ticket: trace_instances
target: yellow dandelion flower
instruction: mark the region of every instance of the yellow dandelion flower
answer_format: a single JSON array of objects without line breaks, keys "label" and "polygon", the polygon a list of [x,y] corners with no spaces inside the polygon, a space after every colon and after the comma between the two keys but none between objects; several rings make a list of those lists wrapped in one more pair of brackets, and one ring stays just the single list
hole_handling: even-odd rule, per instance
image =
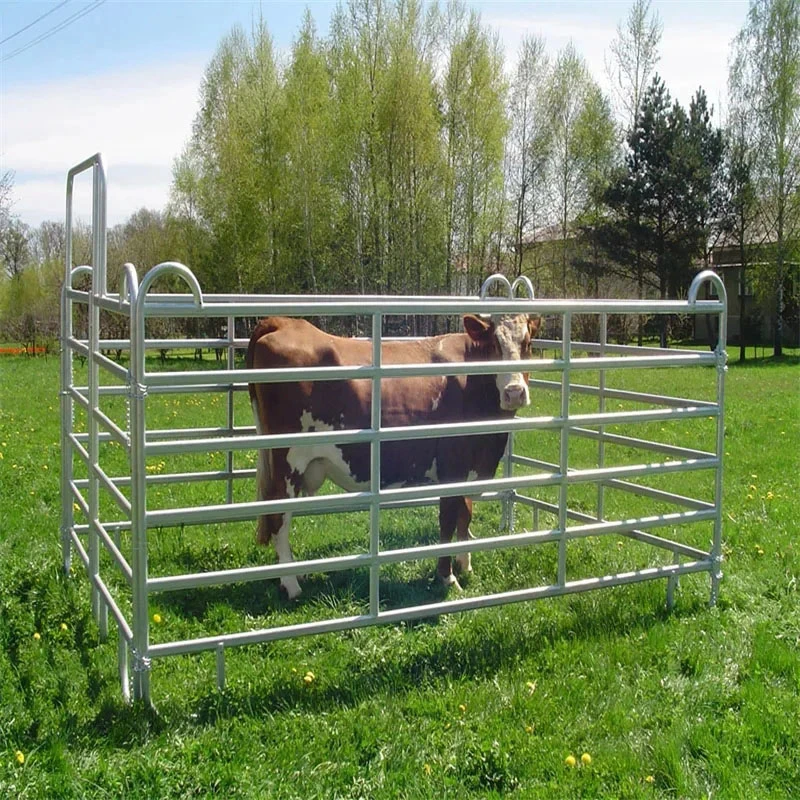
[{"label": "yellow dandelion flower", "polygon": [[39,632],[37,631],[38,632],[34,632],[33,637],[34,640],[39,641],[41,638],[41,636]]},{"label": "yellow dandelion flower", "polygon": [[15,758],[16,762],[20,765],[24,764],[25,760],[25,756],[23,752],[19,750],[15,750]]},{"label": "yellow dandelion flower", "polygon": [[427,763],[426,762],[423,766],[423,770],[424,774],[429,776],[431,773],[431,766]]},{"label": "yellow dandelion flower", "polygon": [[43,470],[48,470],[49,468],[50,467],[46,464],[43,464],[42,467]]},{"label": "yellow dandelion flower", "polygon": [[590,765],[592,761],[592,757],[591,756],[588,752],[584,752],[581,756],[581,760],[582,764],[586,766]]},{"label": "yellow dandelion flower", "polygon": [[772,491],[768,491],[766,495],[766,499],[768,500],[772,500],[775,496]]},{"label": "yellow dandelion flower", "polygon": [[159,624],[162,622],[162,618],[160,614],[156,613],[154,613],[152,618],[154,623]]},{"label": "yellow dandelion flower", "polygon": [[466,705],[462,703],[463,704],[459,704],[458,709],[463,715],[465,713],[467,709]]},{"label": "yellow dandelion flower", "polygon": [[310,670],[308,670],[305,674],[306,676],[311,678],[313,681],[315,678],[315,674]]},{"label": "yellow dandelion flower", "polygon": [[525,727],[525,732],[528,734],[532,734],[534,729],[533,725],[528,725],[526,726]]},{"label": "yellow dandelion flower", "polygon": [[752,492],[753,492],[757,491],[757,487],[753,484],[748,485],[748,489]]},{"label": "yellow dandelion flower", "polygon": [[527,681],[526,686],[531,694],[536,691],[537,685],[537,681]]},{"label": "yellow dandelion flower", "polygon": [[66,623],[62,622],[60,625],[60,630],[64,632],[68,631],[68,627]]},{"label": "yellow dandelion flower", "polygon": [[651,784],[655,782],[655,777],[652,775],[648,775],[645,779],[646,782]]},{"label": "yellow dandelion flower", "polygon": [[571,767],[575,767],[577,762],[575,756],[571,754],[566,757],[564,762],[566,766]]},{"label": "yellow dandelion flower", "polygon": [[306,674],[303,679],[306,684],[309,685],[314,681],[314,678],[310,675]]}]

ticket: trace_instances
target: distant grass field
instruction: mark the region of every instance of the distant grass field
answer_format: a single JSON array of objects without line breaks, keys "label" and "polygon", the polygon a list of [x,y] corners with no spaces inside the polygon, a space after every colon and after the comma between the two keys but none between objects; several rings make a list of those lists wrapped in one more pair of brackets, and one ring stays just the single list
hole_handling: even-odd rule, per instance
[{"label": "distant grass field", "polygon": [[[116,634],[101,644],[89,608],[88,583],[78,562],[69,578],[60,570],[58,360],[8,356],[0,358],[0,797],[149,798],[199,797],[362,798],[518,797],[523,798],[790,798],[800,788],[800,598],[797,530],[800,511],[800,365],[796,357],[731,366],[727,377],[724,570],[718,606],[708,609],[708,575],[683,577],[672,614],[664,611],[665,581],[397,625],[230,650],[225,692],[215,689],[213,653],[156,661],[152,672],[156,713],[122,704],[116,668]],[[301,601],[291,606],[280,599],[276,580],[162,595],[152,599],[151,639],[161,641],[362,612],[368,603],[368,576],[358,572],[308,576]],[[152,531],[149,562],[154,575],[259,564],[275,558],[253,542],[253,523]],[[555,545],[476,555],[467,595],[552,582],[555,568]],[[296,557],[318,557],[367,549],[366,514],[296,519],[293,540]],[[636,542],[612,536],[569,543],[568,578],[599,575],[668,560]],[[714,370],[609,373],[609,385],[704,399],[713,396]],[[424,603],[445,596],[432,579],[434,562],[420,561],[381,571],[384,607]],[[154,398],[148,410],[151,427],[223,424],[225,399],[206,396]],[[436,512],[431,508],[386,513],[381,521],[385,547],[437,541]],[[223,482],[154,486],[148,493],[153,508],[225,502]],[[713,450],[713,423],[630,425],[630,434]],[[223,468],[224,455],[148,461],[148,473]],[[699,497],[710,497],[711,476],[697,471],[663,481],[664,488]],[[625,493],[608,491],[607,516],[634,516],[659,507]],[[519,437],[520,451],[557,461],[557,436],[538,432]],[[476,505],[475,534],[495,532],[500,509],[489,503]],[[569,454],[573,466],[595,466],[596,444],[579,440]],[[673,532],[688,543],[708,547],[710,524]],[[557,408],[557,394],[537,391],[532,414],[550,414]],[[596,491],[591,487],[570,492],[570,505],[592,511]],[[109,444],[102,454],[107,470],[123,469],[122,453]],[[624,464],[641,457],[621,447],[607,449],[607,462]],[[236,396],[237,422],[249,424],[245,396]],[[575,397],[574,412],[594,411],[596,399]],[[252,480],[236,485],[236,499],[253,499]],[[108,401],[103,410],[124,421],[123,405]],[[236,467],[253,466],[254,453],[237,454]],[[197,367],[188,358],[170,360],[168,369]],[[529,512],[519,511],[520,525],[530,525]],[[122,598],[121,580],[109,580]]]}]

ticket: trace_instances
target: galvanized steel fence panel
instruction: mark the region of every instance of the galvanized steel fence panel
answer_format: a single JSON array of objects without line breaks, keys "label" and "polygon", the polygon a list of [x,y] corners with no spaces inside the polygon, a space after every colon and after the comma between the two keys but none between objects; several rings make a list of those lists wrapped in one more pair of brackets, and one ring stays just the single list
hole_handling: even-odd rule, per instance
[{"label": "galvanized steel fence panel", "polygon": [[[148,271],[140,283],[134,265],[124,264],[122,285],[112,294],[106,283],[105,172],[99,154],[70,170],[67,183],[67,241],[61,329],[62,512],[61,535],[65,570],[76,552],[90,576],[92,610],[103,638],[107,637],[109,612],[117,624],[119,673],[124,697],[149,701],[152,658],[214,649],[220,685],[225,677],[226,647],[366,626],[657,579],[666,578],[670,605],[678,576],[702,571],[711,575],[711,603],[716,601],[721,571],[721,524],[727,302],[723,282],[710,270],[696,275],[685,301],[623,300],[541,300],[522,282],[529,296],[522,299],[501,275],[488,281],[501,283],[509,296],[472,298],[204,295],[194,275],[186,266],[169,261]],[[554,314],[562,320],[562,338],[536,341],[533,346],[555,351],[557,358],[532,358],[514,367],[532,373],[531,388],[558,396],[557,414],[508,420],[399,427],[381,427],[381,378],[427,375],[493,374],[508,366],[501,363],[382,365],[382,329],[386,315],[488,313]],[[364,567],[369,569],[369,613],[307,623],[152,644],[149,637],[150,597],[154,593]],[[369,512],[368,552],[209,572],[153,577],[148,573],[148,531],[158,527],[252,520],[264,513],[327,514],[357,510]],[[380,569],[387,564],[465,553],[534,546],[549,542],[558,544],[556,575],[551,584],[390,610],[381,610]],[[372,363],[367,366],[237,370],[234,353],[248,344],[235,336],[236,319],[271,314],[371,317]],[[247,382],[282,382],[299,380],[367,379],[373,384],[370,426],[364,429],[259,436],[251,425],[235,425],[234,393],[246,390]],[[366,491],[280,500],[234,502],[234,484],[254,478],[255,470],[234,467],[234,452],[259,448],[354,443],[370,444],[370,485]],[[396,488],[380,487],[380,445],[384,441],[509,432],[502,477],[488,480]],[[380,514],[383,509],[429,504],[452,494],[502,502],[507,533],[464,542],[389,549],[380,547]],[[719,318],[719,339],[713,352],[624,346],[607,343],[608,314],[713,314]],[[620,534],[673,554],[671,563],[598,577],[569,580],[566,549],[573,539]],[[638,370],[664,367],[716,369],[715,400],[697,400],[607,386],[608,370]],[[148,400],[165,394],[224,394],[226,425],[219,426],[149,429],[146,423]],[[607,426],[697,419],[712,419],[716,427],[714,452],[609,432]],[[72,187],[75,176],[90,169],[93,174],[93,266],[72,267]],[[149,508],[147,487],[196,481],[226,481],[226,502],[199,507]],[[169,348],[224,348],[224,369],[184,372],[146,370],[145,352]],[[146,338],[146,320],[166,317],[227,320],[226,337]],[[708,469],[714,472],[713,499],[690,497],[631,480]],[[605,492],[609,488],[683,509],[616,520],[604,518]],[[225,469],[148,474],[146,459],[214,451],[225,453]],[[527,431],[549,431],[558,437],[558,462],[532,458],[514,450],[514,435]],[[714,524],[708,551],[651,531],[706,521]],[[606,444],[667,456],[661,461],[606,466]],[[577,469],[570,465],[569,444],[577,438],[597,442],[597,466]],[[572,341],[571,330],[575,314],[599,316],[599,342]],[[569,487],[584,484],[597,486],[595,515],[569,507]],[[122,449],[128,468],[126,475],[109,475],[101,464],[100,447],[113,442]],[[103,551],[131,591],[125,602],[114,596],[100,570]],[[130,330],[130,338],[100,338],[100,313],[122,316]],[[190,293],[164,295],[149,291],[153,283],[166,274],[184,280]],[[100,402],[122,397],[128,407],[124,426],[100,408]],[[569,407],[573,396],[597,397],[597,412],[575,414]],[[87,309],[87,335],[75,336],[72,310],[80,304]],[[533,512],[533,530],[515,530],[516,506]],[[88,384],[75,385],[74,355],[88,362]],[[597,386],[572,382],[572,372],[598,372]],[[611,412],[609,399],[656,407]],[[108,359],[103,350],[128,351],[128,368]],[[557,489],[558,503],[525,493],[547,487]],[[707,282],[716,287],[717,299],[702,299],[697,294]],[[86,416],[86,432],[75,431],[75,406]],[[91,276],[91,291],[80,291],[72,284],[79,277]],[[555,526],[539,529],[539,512],[557,519]],[[131,537],[130,558],[126,558],[120,539],[123,530]],[[539,372],[560,372],[560,380],[539,380]],[[87,476],[75,477],[75,458]],[[130,622],[120,607],[131,603]]]}]

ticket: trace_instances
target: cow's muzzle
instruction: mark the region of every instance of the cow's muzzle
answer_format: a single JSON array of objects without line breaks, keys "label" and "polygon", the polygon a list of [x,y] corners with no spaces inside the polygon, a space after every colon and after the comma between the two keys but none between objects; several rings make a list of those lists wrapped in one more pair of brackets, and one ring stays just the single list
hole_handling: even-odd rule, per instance
[{"label": "cow's muzzle", "polygon": [[514,411],[529,404],[529,393],[527,387],[524,383],[513,382],[506,385],[501,392],[500,403],[502,410],[510,411]]}]

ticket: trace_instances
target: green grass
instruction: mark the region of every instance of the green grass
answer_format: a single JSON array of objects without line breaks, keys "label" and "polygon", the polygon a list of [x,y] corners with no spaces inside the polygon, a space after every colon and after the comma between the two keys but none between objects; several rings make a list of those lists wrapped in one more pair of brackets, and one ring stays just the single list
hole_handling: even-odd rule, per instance
[{"label": "green grass", "polygon": [[[709,610],[707,575],[682,578],[674,612],[664,612],[664,581],[399,625],[230,650],[225,692],[215,689],[213,653],[156,661],[153,671],[155,713],[122,704],[117,676],[115,634],[101,644],[89,609],[88,584],[81,568],[66,578],[60,569],[58,361],[10,357],[0,364],[0,797],[201,797],[372,798],[483,797],[564,798],[789,798],[800,784],[797,750],[800,739],[800,617],[797,542],[800,417],[800,371],[796,358],[731,366],[727,382],[724,567],[719,604]],[[367,575],[337,573],[309,577],[299,604],[283,603],[273,581],[155,596],[150,609],[164,620],[150,627],[153,642],[362,612],[368,600]],[[154,531],[150,540],[152,574],[225,568],[274,560],[271,552],[253,544],[253,523]],[[475,573],[464,589],[470,595],[553,580],[555,547],[475,555]],[[367,515],[352,514],[333,520],[315,516],[296,520],[294,543],[297,557],[356,552],[367,548]],[[666,557],[618,536],[570,543],[569,578],[658,563]],[[609,384],[704,399],[714,390],[713,369],[609,375]],[[387,607],[428,602],[444,596],[432,579],[432,560],[386,569],[381,586]],[[225,401],[207,396],[153,401],[149,424],[168,426],[191,411],[191,425],[222,423]],[[437,541],[434,509],[387,513],[381,522],[384,547]],[[223,483],[155,487],[149,494],[154,507],[224,501]],[[630,433],[712,448],[713,425],[702,421],[629,428]],[[693,472],[656,484],[695,496],[710,496],[711,476]],[[150,472],[222,467],[221,455],[150,462]],[[608,516],[644,513],[654,505],[617,491],[608,492]],[[558,455],[556,438],[538,431],[520,438],[520,448],[548,460]],[[477,535],[491,534],[500,516],[495,504],[478,504],[474,527]],[[578,441],[569,456],[577,466],[593,465],[595,444]],[[709,543],[709,524],[673,532],[702,547]],[[108,470],[124,469],[120,448],[105,446],[102,461]],[[620,447],[607,449],[608,463],[633,463],[639,455]],[[594,489],[571,491],[570,504],[592,510]],[[566,755],[592,754],[590,766],[565,767]],[[557,396],[539,394],[535,413],[550,413]],[[594,410],[595,399],[575,398],[574,412]],[[247,424],[246,398],[237,396],[237,419]],[[123,599],[122,587],[104,561],[104,573]],[[237,487],[236,498],[251,499],[251,482]],[[109,402],[103,408],[123,420],[123,406]],[[243,453],[236,465],[253,464],[253,454]],[[302,679],[308,669],[316,676],[309,686]]]}]

